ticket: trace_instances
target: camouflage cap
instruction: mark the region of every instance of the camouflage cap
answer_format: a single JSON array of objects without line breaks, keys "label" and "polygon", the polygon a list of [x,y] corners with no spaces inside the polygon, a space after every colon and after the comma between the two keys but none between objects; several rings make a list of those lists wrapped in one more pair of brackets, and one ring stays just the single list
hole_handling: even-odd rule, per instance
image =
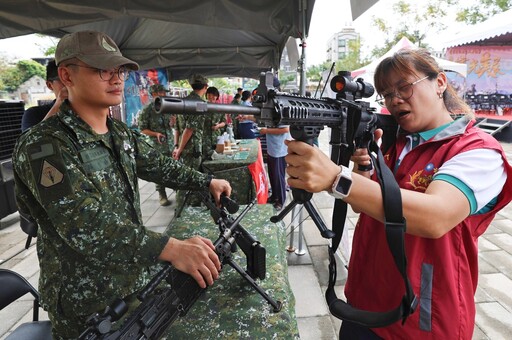
[{"label": "camouflage cap", "polygon": [[208,79],[202,75],[198,74],[193,74],[188,80],[190,85],[197,84],[208,85]]},{"label": "camouflage cap", "polygon": [[75,57],[90,66],[100,69],[111,69],[120,65],[124,65],[134,70],[139,70],[139,64],[123,56],[115,42],[109,36],[102,32],[94,31],[81,31],[68,34],[61,38],[57,46],[55,54],[55,59],[58,66],[61,62]]}]

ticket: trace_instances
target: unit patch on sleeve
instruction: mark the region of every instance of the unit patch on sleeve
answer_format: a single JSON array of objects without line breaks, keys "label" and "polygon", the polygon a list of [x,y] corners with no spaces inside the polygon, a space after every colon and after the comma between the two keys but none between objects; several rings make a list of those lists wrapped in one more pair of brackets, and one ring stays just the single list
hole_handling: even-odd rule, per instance
[{"label": "unit patch on sleeve", "polygon": [[27,152],[29,156],[32,173],[32,181],[39,194],[41,201],[50,202],[56,200],[72,193],[72,189],[69,180],[65,164],[63,160],[59,147],[50,141],[45,140],[27,146]]},{"label": "unit patch on sleeve", "polygon": [[42,186],[47,188],[60,183],[62,182],[64,177],[62,172],[61,172],[54,166],[49,162],[46,160],[44,160],[42,165],[42,169],[40,177],[40,182],[39,182]]}]

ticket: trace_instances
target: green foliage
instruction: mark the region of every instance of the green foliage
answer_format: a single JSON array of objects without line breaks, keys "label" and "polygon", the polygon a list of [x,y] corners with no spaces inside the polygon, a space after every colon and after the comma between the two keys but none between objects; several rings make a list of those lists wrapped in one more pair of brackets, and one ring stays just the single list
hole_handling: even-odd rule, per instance
[{"label": "green foliage", "polygon": [[[233,94],[236,90],[237,86],[233,87],[226,78],[208,78],[209,85],[217,88],[220,93]],[[187,80],[176,80],[169,83],[171,87],[187,89],[191,89],[191,88]],[[252,82],[247,82],[246,85],[247,88],[252,88]],[[256,87],[258,83],[256,81],[254,87]]]},{"label": "green foliage", "polygon": [[[385,38],[382,46],[375,46],[371,53],[371,57],[376,58],[381,56],[398,42],[403,37],[407,37],[410,41],[423,48],[430,48],[425,42],[426,37],[434,34],[438,34],[447,28],[447,24],[453,20],[470,24],[474,24],[486,20],[491,16],[511,8],[512,6],[512,0],[481,0],[475,5],[471,5],[454,0],[429,0],[422,2],[415,2],[411,0],[399,0],[392,4],[394,14],[387,19],[373,16],[372,21],[372,25],[379,31],[385,34]],[[456,15],[453,19],[449,18],[449,13],[455,11]]]},{"label": "green foliage", "polygon": [[512,0],[480,0],[479,4],[460,9],[456,15],[456,21],[465,23],[471,25],[484,21],[490,17],[494,15],[507,10],[512,7]]},{"label": "green foliage", "polygon": [[44,79],[45,79],[46,75],[46,70],[44,66],[35,61],[31,60],[21,60],[14,66],[2,66],[0,69],[0,90],[3,90],[11,92],[17,90],[21,84],[28,80],[32,77],[37,75]]},{"label": "green foliage", "polygon": [[[357,69],[369,63],[371,61],[367,59],[361,59],[360,52],[360,48],[361,44],[360,40],[350,40],[348,43],[348,49],[349,51],[345,58],[337,60],[334,64],[335,64],[335,68],[333,71],[334,75],[340,71],[352,71]],[[325,71],[329,71],[332,67],[332,62],[325,62],[319,65],[314,65],[307,68],[306,75],[309,81],[313,83],[317,83],[321,82],[322,74]]]},{"label": "green foliage", "polygon": [[280,81],[281,87],[282,88],[286,87],[287,84],[295,80],[296,76],[296,74],[294,73],[292,74],[290,74],[280,77]]},{"label": "green foliage", "polygon": [[361,60],[360,51],[361,44],[360,40],[352,40],[348,42],[349,52],[345,58],[339,60],[336,64],[336,72],[343,71],[352,71],[358,69],[370,62],[366,59]]},{"label": "green foliage", "polygon": [[313,65],[307,68],[306,73],[306,77],[312,82],[317,82],[321,79],[322,73],[322,72],[331,68],[332,63],[330,62],[325,62],[319,65]]}]

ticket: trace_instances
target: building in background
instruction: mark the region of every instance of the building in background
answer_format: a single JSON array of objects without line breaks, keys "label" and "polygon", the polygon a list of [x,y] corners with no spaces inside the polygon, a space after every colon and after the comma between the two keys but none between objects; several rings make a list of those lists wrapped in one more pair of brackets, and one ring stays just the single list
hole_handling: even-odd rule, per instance
[{"label": "building in background", "polygon": [[326,60],[330,62],[335,62],[340,59],[344,59],[348,55],[349,51],[349,41],[358,40],[359,38],[359,33],[356,32],[354,28],[350,26],[346,26],[336,33],[328,40],[327,45],[327,51]]}]

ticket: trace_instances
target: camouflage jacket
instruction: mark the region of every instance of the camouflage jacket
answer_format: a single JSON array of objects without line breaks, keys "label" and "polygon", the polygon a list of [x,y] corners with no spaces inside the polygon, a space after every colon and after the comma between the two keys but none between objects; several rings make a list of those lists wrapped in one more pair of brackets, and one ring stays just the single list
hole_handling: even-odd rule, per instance
[{"label": "camouflage jacket", "polygon": [[207,176],[184,166],[170,157],[166,157],[147,144],[138,133],[129,129],[124,123],[108,118],[109,133],[102,135],[97,134],[64,103],[59,113],[20,136],[13,154],[16,195],[19,210],[31,215],[39,225],[37,247],[40,266],[39,290],[43,307],[55,315],[67,307],[81,315],[89,316],[92,312],[101,310],[116,297],[124,297],[141,289],[148,281],[149,266],[157,263],[157,258],[169,237],[147,230],[142,224],[137,177],[171,187],[195,189],[205,188],[208,182]]},{"label": "camouflage jacket", "polygon": [[[180,143],[182,137],[183,131],[187,128],[193,129],[194,131],[191,137],[187,143],[182,153],[183,157],[186,157],[190,156],[195,157],[200,157],[202,153],[202,148],[204,137],[204,121],[205,119],[203,115],[177,115],[177,125],[180,136]],[[197,93],[193,92],[183,99],[185,100],[198,101],[204,101]]]},{"label": "camouflage jacket", "polygon": [[222,122],[226,122],[225,114],[219,113],[213,113],[211,114],[205,115],[204,122],[205,122],[204,127],[204,145],[206,149],[210,151],[217,143],[217,137],[221,136],[224,132],[226,128],[222,128],[217,130],[212,130],[212,126]]},{"label": "camouflage jacket", "polygon": [[165,154],[171,155],[174,147],[174,143],[173,130],[170,124],[172,115],[167,113],[158,113],[154,110],[154,106],[153,101],[143,109],[138,118],[138,126],[140,130],[148,129],[152,131],[160,133],[166,136],[165,142],[159,143],[156,139],[156,137],[150,136],[151,143],[156,149]]}]

